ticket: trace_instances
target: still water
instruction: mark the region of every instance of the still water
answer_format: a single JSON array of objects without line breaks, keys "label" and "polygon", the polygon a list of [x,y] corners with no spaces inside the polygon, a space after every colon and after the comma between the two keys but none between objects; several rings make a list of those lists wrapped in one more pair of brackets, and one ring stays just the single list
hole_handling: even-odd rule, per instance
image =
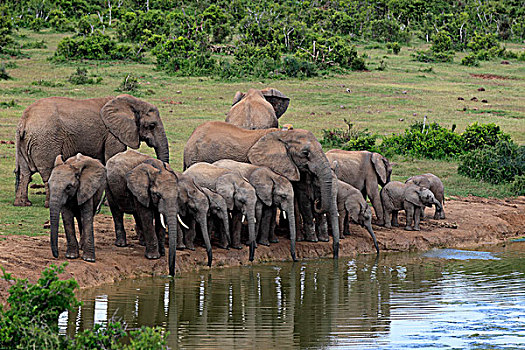
[{"label": "still water", "polygon": [[184,275],[173,280],[166,278],[144,278],[84,291],[80,295],[83,304],[77,312],[64,313],[60,319],[61,331],[70,335],[112,318],[123,321],[131,328],[146,326],[160,326],[170,332],[168,340],[171,348],[259,349],[318,348],[344,349],[469,348],[525,348],[525,241],[498,246],[491,246],[471,252],[452,250],[435,250],[425,253],[382,254],[379,258],[364,255],[353,259],[303,261],[296,263],[276,263],[235,268],[218,268],[208,271]]}]

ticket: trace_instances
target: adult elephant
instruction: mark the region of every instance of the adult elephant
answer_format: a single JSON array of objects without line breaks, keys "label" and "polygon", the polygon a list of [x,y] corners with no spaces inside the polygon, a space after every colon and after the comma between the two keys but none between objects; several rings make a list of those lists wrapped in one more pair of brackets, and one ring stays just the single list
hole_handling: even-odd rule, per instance
[{"label": "adult elephant", "polygon": [[264,129],[278,127],[278,119],[284,114],[288,107],[290,99],[283,94],[278,90],[271,88],[267,88],[262,90],[253,89],[249,89],[247,93],[243,93],[238,91],[234,97],[232,106],[227,116],[226,121],[227,122],[246,129]]},{"label": "adult elephant", "polygon": [[337,178],[353,186],[362,192],[364,198],[369,197],[374,208],[379,225],[384,225],[383,208],[381,202],[378,185],[385,186],[390,180],[392,169],[390,162],[385,157],[378,153],[366,151],[347,151],[334,149],[325,153],[332,167],[336,161],[338,165],[333,167]]},{"label": "adult elephant", "polygon": [[[246,130],[224,122],[206,122],[196,128],[190,137],[184,149],[184,167],[186,168],[197,162],[207,162],[212,163],[221,159],[229,159],[264,166],[285,177],[295,185],[309,185],[305,183],[307,177],[317,179],[319,184],[321,196],[321,211],[330,213],[333,231],[339,232],[336,199],[332,194],[332,174],[329,162],[319,142],[311,132],[299,129],[287,130],[272,129],[256,130]],[[312,209],[309,201],[298,199],[301,213],[304,221],[311,225],[313,221]],[[335,234],[333,241],[333,250],[334,258],[338,258],[339,242],[339,235]],[[295,195],[300,194],[304,191],[297,191]]]},{"label": "adult elephant", "polygon": [[[125,151],[127,147],[138,148],[141,141],[145,141],[147,145],[155,149],[157,157],[164,162],[169,162],[169,152],[168,143],[158,109],[153,105],[129,95],[120,95],[116,97],[108,97],[79,100],[63,97],[51,97],[38,100],[24,111],[16,131],[15,206],[27,206],[32,205],[28,198],[28,185],[34,173],[39,172],[46,186],[56,157],[61,154],[66,159],[78,153],[94,158],[105,164],[107,160],[117,153]],[[50,198],[46,197],[46,206]]]}]

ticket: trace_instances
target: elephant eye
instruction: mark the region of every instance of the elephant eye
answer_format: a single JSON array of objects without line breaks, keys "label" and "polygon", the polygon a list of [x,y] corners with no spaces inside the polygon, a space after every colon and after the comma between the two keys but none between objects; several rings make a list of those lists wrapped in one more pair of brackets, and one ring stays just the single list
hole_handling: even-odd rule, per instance
[{"label": "elephant eye", "polygon": [[309,155],[309,150],[305,149],[306,150],[302,150],[301,153],[303,156],[308,157]]},{"label": "elephant eye", "polygon": [[147,129],[150,130],[151,130],[155,129],[156,125],[156,123],[151,123],[147,125]]}]

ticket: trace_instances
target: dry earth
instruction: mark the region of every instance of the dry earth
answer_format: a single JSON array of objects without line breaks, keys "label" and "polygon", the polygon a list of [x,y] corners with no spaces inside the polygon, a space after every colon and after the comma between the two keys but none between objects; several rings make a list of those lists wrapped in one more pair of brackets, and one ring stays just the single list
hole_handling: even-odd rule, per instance
[{"label": "dry earth", "polygon": [[[387,229],[373,225],[381,251],[394,251],[427,250],[434,247],[454,247],[459,248],[501,242],[525,235],[525,197],[504,200],[473,197],[457,197],[445,203],[446,220],[439,220],[428,219],[422,222],[421,231],[417,232],[405,231],[401,228]],[[110,216],[97,216],[95,224],[96,255],[97,263],[87,263],[80,259],[70,260],[62,279],[74,277],[82,288],[113,282],[125,278],[149,275],[162,275],[167,273],[167,259],[147,260],[144,256],[144,247],[140,246],[134,236],[132,219],[126,222],[130,246],[123,248],[114,247],[113,223]],[[36,281],[44,267],[65,262],[65,237],[59,238],[60,257],[56,259],[52,257],[48,237],[44,236],[31,237],[27,236],[0,236],[0,265],[17,277]],[[340,256],[353,256],[358,253],[375,253],[373,245],[367,231],[355,225],[351,225],[352,234],[341,241]],[[196,251],[177,251],[177,274],[207,268],[205,249],[198,247]],[[280,242],[269,247],[259,246],[256,251],[254,264],[264,261],[278,261],[289,260],[289,240],[280,237]],[[213,251],[213,267],[249,264],[247,247],[242,250],[223,250],[215,247]],[[297,255],[299,259],[328,258],[332,256],[331,243],[297,242]],[[9,285],[5,280],[0,280],[0,302],[5,302]],[[400,217],[400,222],[404,224],[404,217]]]}]

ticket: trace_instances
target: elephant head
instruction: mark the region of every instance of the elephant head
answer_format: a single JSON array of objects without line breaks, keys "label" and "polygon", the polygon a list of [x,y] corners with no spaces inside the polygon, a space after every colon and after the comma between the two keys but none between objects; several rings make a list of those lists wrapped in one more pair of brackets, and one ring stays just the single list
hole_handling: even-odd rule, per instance
[{"label": "elephant head", "polygon": [[168,142],[160,115],[158,109],[153,105],[129,95],[120,95],[106,103],[99,112],[104,123],[111,133],[119,140],[127,146],[137,150],[141,141],[145,141],[148,146],[154,148],[156,153],[157,158],[165,162],[169,162],[169,151]]},{"label": "elephant head", "polygon": [[264,98],[267,102],[271,104],[275,112],[276,118],[280,118],[286,111],[289,105],[290,99],[277,89],[270,88],[266,88],[261,90],[249,89],[247,93],[243,93],[239,91],[237,91],[233,99],[232,107],[234,106],[243,99],[247,97],[259,97]]},{"label": "elephant head", "polygon": [[[104,189],[106,184],[106,171],[101,162],[90,157],[85,156],[79,153],[75,156],[68,159],[64,162],[62,155],[56,157],[53,170],[49,179],[50,205],[50,219],[51,233],[50,237],[51,243],[51,249],[54,257],[58,258],[58,236],[59,218],[61,210],[68,201],[75,201],[78,206],[81,206],[97,194],[100,198]],[[98,203],[93,204],[95,207]]]},{"label": "elephant head", "polygon": [[376,172],[379,185],[383,187],[390,181],[392,171],[392,167],[389,161],[385,157],[378,153],[372,153],[371,160],[372,160],[373,166]]},{"label": "elephant head", "polygon": [[355,198],[349,197],[345,202],[345,208],[348,213],[351,220],[361,226],[365,227],[373,240],[376,251],[379,255],[379,249],[375,234],[372,228],[372,222],[371,224],[372,216],[372,212],[369,205],[366,202],[362,196],[356,201]]},{"label": "elephant head", "polygon": [[416,206],[421,207],[425,206],[430,207],[435,204],[439,211],[442,209],[441,203],[437,200],[432,192],[427,188],[414,185],[407,185],[404,194],[405,196],[405,200]]},{"label": "elephant head", "polygon": [[[175,268],[177,233],[178,196],[179,194],[178,181],[177,177],[168,164],[156,159],[149,159],[130,170],[126,175],[126,181],[128,189],[142,206],[153,209],[165,217],[168,225],[169,249],[169,274],[174,276]],[[165,243],[159,241],[159,245]]]}]

